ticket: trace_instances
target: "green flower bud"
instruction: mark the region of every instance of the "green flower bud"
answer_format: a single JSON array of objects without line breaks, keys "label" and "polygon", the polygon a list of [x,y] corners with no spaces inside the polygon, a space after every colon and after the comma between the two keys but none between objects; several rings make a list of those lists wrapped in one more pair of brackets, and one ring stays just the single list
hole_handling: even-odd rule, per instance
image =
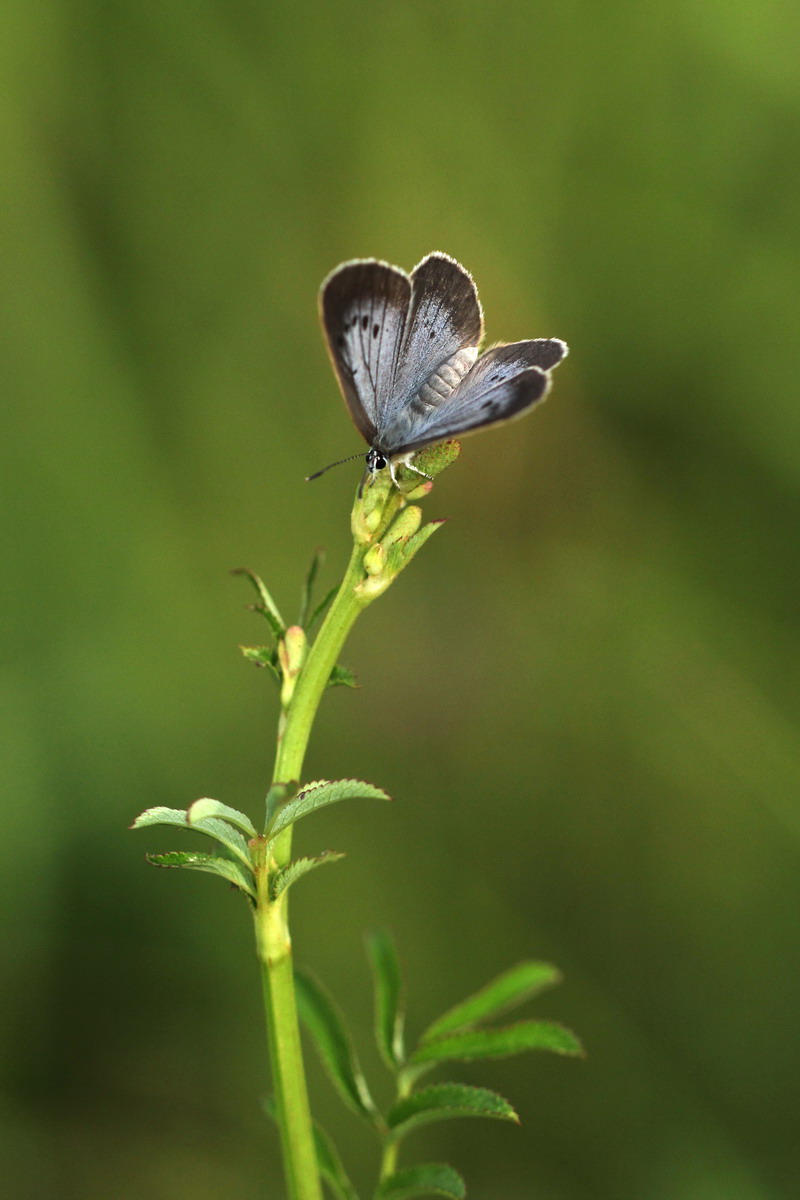
[{"label": "green flower bud", "polygon": [[383,546],[388,549],[398,542],[406,540],[419,530],[422,518],[422,510],[417,506],[411,505],[403,509],[390,526],[382,541]]},{"label": "green flower bud", "polygon": [[386,562],[386,552],[383,544],[379,543],[372,546],[366,551],[363,561],[364,569],[369,576],[377,576],[384,570]]},{"label": "green flower bud", "polygon": [[306,656],[307,642],[304,630],[299,625],[289,626],[278,645],[278,655],[283,677],[283,681],[281,689],[281,703],[284,708],[288,707],[292,697],[297,677],[301,669]]}]

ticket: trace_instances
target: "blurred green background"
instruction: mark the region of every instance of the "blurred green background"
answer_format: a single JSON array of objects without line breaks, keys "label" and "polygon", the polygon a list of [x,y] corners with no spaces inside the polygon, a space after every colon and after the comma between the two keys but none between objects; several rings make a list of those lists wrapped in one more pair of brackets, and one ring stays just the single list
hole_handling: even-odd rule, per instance
[{"label": "blurred green background", "polygon": [[[143,851],[178,846],[179,837],[125,833],[139,809],[211,795],[259,816],[270,768],[276,704],[269,678],[242,662],[236,646],[262,637],[236,566],[258,568],[289,610],[314,546],[327,546],[326,584],[345,563],[356,462],[306,486],[304,475],[359,447],[328,365],[315,315],[318,283],[343,258],[373,254],[409,268],[432,248],[457,256],[478,280],[491,341],[557,334],[572,345],[551,400],[530,419],[470,440],[425,507],[452,518],[400,582],[360,620],[345,656],[363,688],[328,695],[307,762],[307,777],[359,775],[386,786],[396,804],[334,808],[297,832],[300,849],[343,848],[348,860],[302,885],[294,901],[295,947],[344,1004],[379,1095],[386,1084],[372,1047],[363,929],[384,923],[396,931],[409,981],[412,1031],[502,968],[528,955],[556,960],[567,981],[534,1009],[576,1028],[591,1052],[585,1064],[534,1056],[460,1072],[510,1096],[523,1129],[454,1121],[417,1134],[408,1151],[459,1165],[476,1200],[787,1200],[798,1196],[800,885],[797,714],[798,455],[800,12],[771,1],[678,0],[674,5],[396,0],[296,4],[35,0],[0,13],[3,409],[2,550],[7,636],[3,658],[3,1179],[14,1198],[281,1198],[277,1138],[258,1111],[266,1064],[252,935],[244,905],[215,880],[147,869]],[[377,1152],[311,1064],[315,1111],[334,1134],[358,1184],[371,1180]]]}]

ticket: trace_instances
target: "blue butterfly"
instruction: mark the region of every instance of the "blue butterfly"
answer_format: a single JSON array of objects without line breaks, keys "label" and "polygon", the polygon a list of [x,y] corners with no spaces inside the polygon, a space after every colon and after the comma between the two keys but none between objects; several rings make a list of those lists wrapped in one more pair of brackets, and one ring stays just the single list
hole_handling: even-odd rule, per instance
[{"label": "blue butterfly", "polygon": [[483,314],[474,282],[462,265],[441,252],[427,255],[411,273],[374,259],[353,260],[340,266],[325,279],[320,292],[320,313],[330,356],[352,420],[369,445],[366,461],[372,475],[388,466],[396,484],[395,465],[401,463],[415,469],[409,460],[423,447],[521,416],[546,395],[551,383],[550,371],[567,355],[566,343],[558,339],[538,339],[494,346],[479,357],[478,350],[483,334]]}]

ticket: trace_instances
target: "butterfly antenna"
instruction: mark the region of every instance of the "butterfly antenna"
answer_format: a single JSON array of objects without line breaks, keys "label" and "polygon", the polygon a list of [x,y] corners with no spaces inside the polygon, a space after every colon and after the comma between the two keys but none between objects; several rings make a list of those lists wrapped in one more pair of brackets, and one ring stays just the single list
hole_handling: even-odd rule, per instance
[{"label": "butterfly antenna", "polygon": [[310,481],[319,477],[333,467],[362,457],[362,453],[358,453],[332,463],[313,474],[306,477],[304,481]]}]

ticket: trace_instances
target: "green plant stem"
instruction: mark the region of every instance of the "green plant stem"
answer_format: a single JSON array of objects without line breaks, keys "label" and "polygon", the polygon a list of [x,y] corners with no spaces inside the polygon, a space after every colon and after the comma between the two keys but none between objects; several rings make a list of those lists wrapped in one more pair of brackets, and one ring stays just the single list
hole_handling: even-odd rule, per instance
[{"label": "green plant stem", "polygon": [[[364,546],[355,545],[344,578],[319,631],[297,681],[278,743],[274,773],[274,782],[288,782],[300,778],[305,753],[317,709],[345,640],[364,603],[355,593],[355,585],[362,579]],[[287,861],[291,843],[287,837],[288,850],[283,857],[280,838],[276,849],[276,859],[282,866]]]},{"label": "green plant stem", "polygon": [[[256,935],[261,966],[271,1065],[276,1098],[286,1179],[290,1200],[321,1200],[322,1195],[300,1041],[288,920],[287,891],[274,902],[268,897],[267,864],[259,871],[259,901],[256,913]],[[300,781],[306,749],[316,712],[345,639],[364,604],[355,593],[355,585],[362,579],[364,547],[356,545],[342,582],[297,679],[293,696],[280,722],[273,782]],[[272,853],[277,866],[285,866],[291,855],[291,827],[277,838]]]},{"label": "green plant stem", "polygon": [[[399,1140],[391,1138],[385,1143],[380,1166],[379,1182],[383,1182],[396,1172],[399,1145]],[[405,1099],[411,1092],[413,1085],[413,1079],[407,1072],[403,1071],[398,1075],[396,1100]]]}]

